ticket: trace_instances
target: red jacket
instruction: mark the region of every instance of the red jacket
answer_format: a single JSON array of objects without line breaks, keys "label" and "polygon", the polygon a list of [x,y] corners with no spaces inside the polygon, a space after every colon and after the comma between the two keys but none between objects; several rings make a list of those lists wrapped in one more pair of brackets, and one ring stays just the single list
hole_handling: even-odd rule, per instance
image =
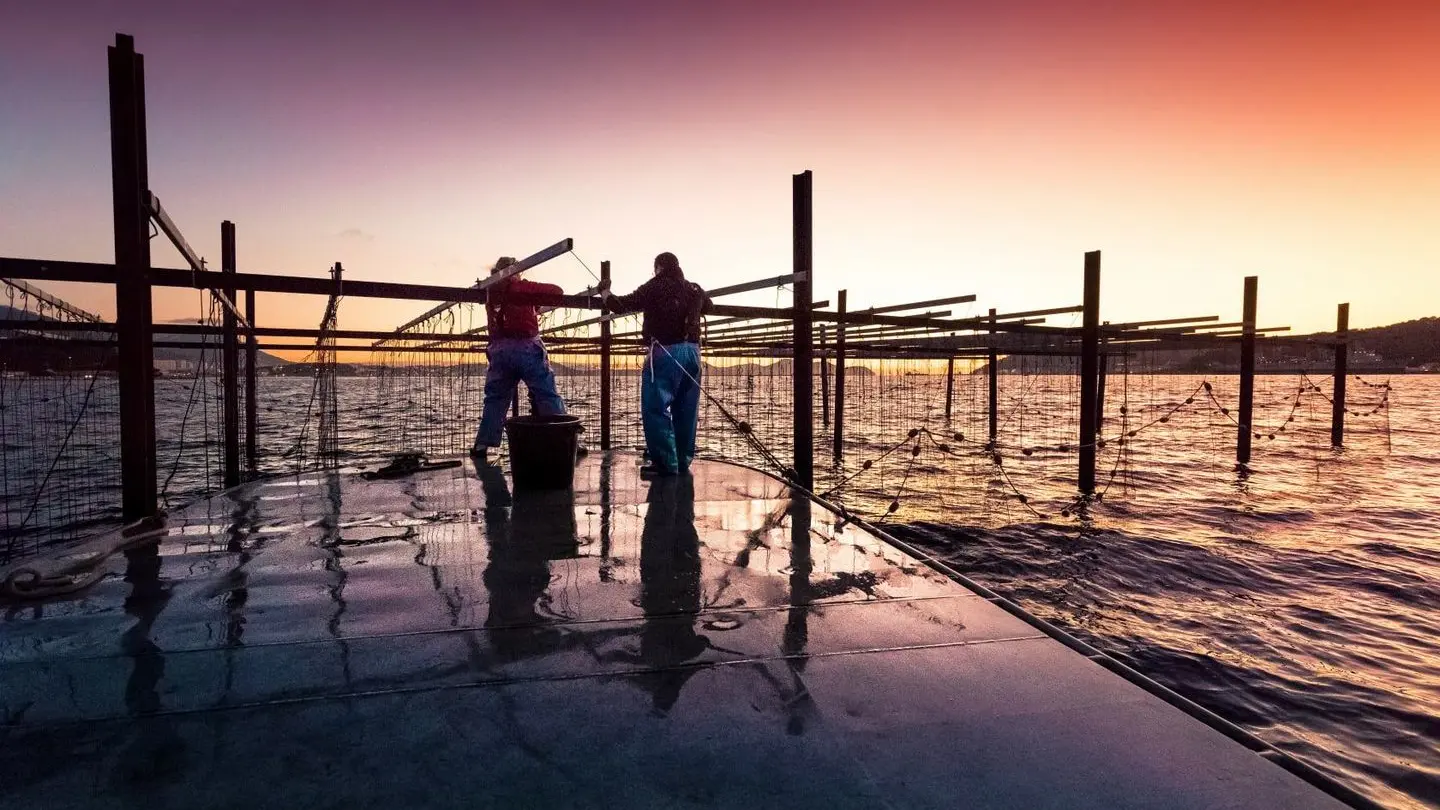
[{"label": "red jacket", "polygon": [[522,338],[538,336],[538,314],[536,306],[520,304],[508,304],[503,301],[505,293],[534,294],[563,294],[563,289],[557,285],[529,281],[512,277],[490,287],[486,307],[490,337],[495,338]]}]

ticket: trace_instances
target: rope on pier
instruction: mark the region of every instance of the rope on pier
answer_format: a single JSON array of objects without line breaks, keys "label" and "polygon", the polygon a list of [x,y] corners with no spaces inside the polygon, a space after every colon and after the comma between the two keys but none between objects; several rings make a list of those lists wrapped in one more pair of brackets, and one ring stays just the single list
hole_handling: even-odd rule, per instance
[{"label": "rope on pier", "polygon": [[48,561],[36,561],[13,568],[0,577],[0,598],[25,601],[38,600],[80,592],[102,580],[106,575],[99,567],[114,554],[155,542],[168,533],[163,515],[143,519],[101,536],[78,548],[67,551],[64,557]]}]

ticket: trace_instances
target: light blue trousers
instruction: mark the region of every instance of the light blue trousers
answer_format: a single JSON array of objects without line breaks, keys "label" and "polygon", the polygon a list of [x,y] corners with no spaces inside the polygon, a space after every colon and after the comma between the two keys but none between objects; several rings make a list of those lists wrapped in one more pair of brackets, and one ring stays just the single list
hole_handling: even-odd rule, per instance
[{"label": "light blue trousers", "polygon": [[643,427],[650,460],[660,471],[672,473],[687,469],[694,458],[699,407],[701,370],[699,346],[693,343],[680,343],[667,346],[651,345],[642,377],[641,404]]},{"label": "light blue trousers", "polygon": [[555,379],[542,342],[538,337],[530,338],[499,338],[490,340],[487,350],[488,366],[486,378],[482,419],[474,441],[476,447],[498,447],[501,443],[503,424],[518,383],[523,380],[529,391],[535,413],[542,415],[565,414],[564,401],[557,392]]}]

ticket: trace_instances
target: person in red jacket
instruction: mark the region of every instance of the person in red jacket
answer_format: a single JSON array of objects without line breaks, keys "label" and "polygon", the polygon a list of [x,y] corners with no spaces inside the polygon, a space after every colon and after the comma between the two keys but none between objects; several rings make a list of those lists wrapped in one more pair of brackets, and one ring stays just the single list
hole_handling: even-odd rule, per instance
[{"label": "person in red jacket", "polygon": [[[504,419],[521,380],[527,385],[534,414],[557,415],[566,413],[563,400],[556,390],[555,378],[539,333],[537,308],[532,305],[506,302],[506,294],[564,294],[558,285],[523,280],[517,274],[490,286],[486,305],[489,342],[486,350],[488,362],[482,418],[470,453],[484,459],[488,449],[500,447]],[[492,276],[515,262],[515,258],[504,256],[497,260],[491,271]]]}]

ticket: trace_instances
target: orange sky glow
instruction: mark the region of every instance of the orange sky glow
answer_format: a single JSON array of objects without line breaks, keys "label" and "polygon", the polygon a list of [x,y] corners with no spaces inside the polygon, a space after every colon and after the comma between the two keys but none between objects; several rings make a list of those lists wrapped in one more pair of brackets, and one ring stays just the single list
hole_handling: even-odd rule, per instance
[{"label": "orange sky glow", "polygon": [[[1103,318],[1114,321],[1210,314],[1238,320],[1242,277],[1260,276],[1260,321],[1307,331],[1333,329],[1336,302],[1350,301],[1354,327],[1440,314],[1440,218],[1439,3],[1020,2],[1011,4],[834,3],[822,14],[798,3],[666,4],[637,2],[580,5],[420,3],[363,10],[347,5],[92,3],[12,6],[0,35],[0,192],[0,255],[96,261],[111,260],[105,51],[117,30],[133,34],[147,61],[151,184],[201,254],[217,261],[220,219],[237,222],[241,270],[320,276],[337,260],[352,278],[468,285],[500,254],[525,255],[569,235],[590,268],[610,258],[620,291],[643,282],[655,253],[670,249],[700,284],[719,286],[790,271],[790,175],[814,170],[816,298],[848,287],[852,308],[974,292],[980,299],[954,315],[1078,304],[1083,251],[1104,251]],[[348,299],[340,309],[343,328],[390,329],[429,304]],[[316,326],[324,300],[260,295],[260,325]],[[593,281],[578,261],[566,256],[529,274],[576,291]],[[104,316],[114,312],[107,288],[55,284],[52,291]],[[156,292],[157,319],[196,317],[196,292]],[[775,293],[751,293],[733,302],[775,303]],[[181,266],[157,240],[156,265]]]}]

